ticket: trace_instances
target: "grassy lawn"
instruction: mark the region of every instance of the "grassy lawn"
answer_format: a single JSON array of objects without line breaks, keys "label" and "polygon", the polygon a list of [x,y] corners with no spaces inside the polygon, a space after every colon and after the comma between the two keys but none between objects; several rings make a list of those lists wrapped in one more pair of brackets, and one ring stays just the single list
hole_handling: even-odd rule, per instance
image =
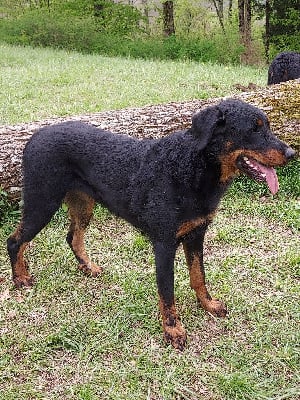
[{"label": "grassy lawn", "polygon": [[[86,239],[88,249],[94,261],[105,268],[103,274],[95,279],[85,277],[77,270],[74,258],[66,244],[67,219],[62,208],[47,228],[38,235],[28,250],[27,255],[36,284],[32,290],[16,290],[12,287],[10,270],[4,242],[17,223],[18,215],[8,212],[0,227],[0,400],[64,399],[95,400],[101,399],[194,400],[268,400],[299,399],[299,337],[300,203],[299,161],[279,172],[281,191],[273,198],[262,185],[252,184],[245,178],[234,184],[221,203],[219,212],[208,232],[205,243],[205,257],[208,283],[211,293],[227,303],[229,314],[225,319],[215,319],[198,308],[194,294],[189,287],[189,278],[181,247],[176,256],[176,294],[178,309],[188,333],[188,347],[182,354],[164,345],[158,311],[158,300],[154,270],[154,259],[150,243],[129,225],[98,206]],[[115,59],[49,50],[36,50],[1,46],[1,121],[6,124],[58,115],[89,112],[132,105],[188,99],[204,95],[203,85],[208,96],[230,94],[234,83],[247,84],[251,81],[263,85],[267,71],[238,67],[226,67],[189,63],[151,62]]]},{"label": "grassy lawn", "polygon": [[137,106],[174,101],[216,97],[235,92],[234,85],[238,83],[247,86],[251,82],[260,85],[265,85],[267,78],[267,68],[261,68],[214,65],[191,62],[175,62],[167,61],[163,62],[104,57],[96,55],[84,55],[48,49],[35,49],[16,47],[0,44],[0,69],[1,73],[0,88],[0,124],[34,121],[52,116],[72,115],[112,109],[118,109],[130,106]]}]

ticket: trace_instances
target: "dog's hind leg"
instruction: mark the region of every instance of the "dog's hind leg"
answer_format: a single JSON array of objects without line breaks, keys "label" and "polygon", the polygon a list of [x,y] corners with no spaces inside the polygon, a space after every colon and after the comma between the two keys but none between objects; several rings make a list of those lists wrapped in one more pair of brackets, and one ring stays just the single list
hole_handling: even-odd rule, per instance
[{"label": "dog's hind leg", "polygon": [[183,246],[188,266],[189,267],[190,281],[191,288],[195,290],[198,302],[202,307],[204,309],[213,315],[219,317],[224,317],[227,312],[225,304],[221,301],[217,299],[213,299],[210,295],[207,289],[205,282],[205,273],[203,261],[203,244],[206,227],[195,237],[195,235],[191,240],[183,242]]},{"label": "dog's hind leg", "polygon": [[79,269],[83,271],[87,275],[96,276],[102,272],[102,268],[97,266],[91,262],[86,252],[84,242],[84,237],[85,231],[88,226],[93,213],[95,202],[90,196],[80,191],[71,191],[66,194],[65,201],[69,209],[69,216],[71,221],[67,237],[67,241],[75,256],[79,263]]},{"label": "dog's hind leg", "polygon": [[24,253],[27,246],[30,240],[25,240],[23,237],[23,222],[21,222],[15,232],[8,238],[7,243],[7,248],[12,268],[12,276],[15,287],[23,287],[21,286],[30,287],[33,285],[33,280],[29,272],[29,269],[27,263],[24,258]]},{"label": "dog's hind leg", "polygon": [[59,207],[62,199],[58,199],[49,201],[49,198],[43,200],[41,196],[40,197],[35,193],[26,194],[24,197],[24,204],[22,218],[20,223],[15,232],[7,239],[7,248],[11,263],[13,280],[16,287],[30,287],[33,283],[33,278],[31,277],[27,263],[23,256],[26,248],[29,243],[50,221],[52,217]]}]

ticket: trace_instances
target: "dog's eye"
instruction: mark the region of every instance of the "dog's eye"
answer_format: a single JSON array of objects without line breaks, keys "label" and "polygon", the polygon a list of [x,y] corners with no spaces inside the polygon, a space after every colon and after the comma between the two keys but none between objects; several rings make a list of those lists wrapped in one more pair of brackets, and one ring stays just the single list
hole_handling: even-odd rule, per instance
[{"label": "dog's eye", "polygon": [[264,121],[262,119],[258,118],[255,122],[254,128],[253,130],[254,132],[258,132],[264,125]]}]

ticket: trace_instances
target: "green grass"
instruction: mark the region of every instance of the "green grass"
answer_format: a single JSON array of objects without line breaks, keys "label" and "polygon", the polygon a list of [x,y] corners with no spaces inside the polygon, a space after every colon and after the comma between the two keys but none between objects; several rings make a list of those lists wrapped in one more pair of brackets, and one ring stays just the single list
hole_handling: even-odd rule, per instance
[{"label": "green grass", "polygon": [[[274,197],[270,196],[263,185],[254,184],[245,178],[236,181],[221,203],[219,212],[208,232],[205,242],[205,257],[208,285],[211,293],[228,303],[229,315],[224,319],[213,318],[197,307],[194,294],[189,287],[189,278],[181,247],[176,255],[176,295],[178,310],[188,333],[188,348],[181,354],[163,343],[159,316],[153,254],[150,243],[127,223],[110,215],[107,211],[98,206],[86,238],[88,250],[95,262],[104,267],[104,274],[94,279],[85,277],[76,268],[76,263],[64,239],[67,229],[67,219],[62,208],[47,227],[37,236],[26,253],[37,284],[30,290],[14,290],[11,281],[11,274],[5,246],[6,238],[16,226],[19,215],[15,209],[10,209],[5,196],[0,194],[0,210],[6,209],[0,223],[0,400],[64,399],[71,400],[125,399],[180,400],[294,400],[300,399],[299,380],[299,275],[300,271],[299,204],[299,161],[279,172],[280,192]],[[52,95],[57,89],[50,78],[61,64],[68,65],[68,58],[77,60],[70,71],[65,68],[65,76],[73,76],[72,68],[82,72],[90,65],[91,70],[96,70],[97,60],[113,65],[115,70],[135,68],[135,76],[140,75],[143,68],[148,71],[138,101],[137,92],[129,92],[129,81],[120,83],[110,70],[106,72],[112,79],[111,86],[126,85],[127,106],[157,101],[149,95],[156,83],[155,78],[162,79],[158,71],[164,70],[166,75],[164,87],[171,89],[171,82],[180,82],[180,70],[198,71],[205,66],[189,63],[147,63],[134,60],[109,59],[55,51],[10,48],[10,75],[3,67],[7,95],[10,82],[21,81],[22,73],[16,72],[19,64],[23,70],[23,82],[19,82],[20,93],[26,81],[36,88],[42,83],[45,92],[49,78],[48,94],[33,90],[31,101],[26,101],[27,115],[13,107],[3,120],[10,123],[63,113],[68,101],[57,104],[59,97]],[[66,78],[65,91],[69,93],[85,83],[80,73],[77,78]],[[219,76],[210,65],[211,85],[219,85]],[[36,97],[44,96],[47,105],[40,111]],[[116,107],[116,90],[110,93],[111,108]],[[34,69],[39,70],[38,61],[44,66],[43,73],[31,74]],[[178,97],[185,96],[186,91],[177,86]],[[88,88],[81,100],[89,104]],[[10,99],[12,106],[18,93],[16,88]],[[232,89],[223,82],[223,94]],[[8,62],[8,47],[4,59]],[[61,82],[57,87],[63,92]],[[93,111],[88,108],[78,112]]]},{"label": "green grass", "polygon": [[[197,308],[194,295],[190,289],[188,275],[181,248],[176,259],[176,294],[179,311],[189,335],[188,349],[182,354],[164,346],[158,314],[153,255],[149,242],[124,222],[111,216],[98,207],[94,221],[87,235],[87,244],[94,260],[104,267],[104,274],[95,280],[84,277],[75,267],[73,256],[65,244],[64,237],[67,227],[64,212],[60,211],[47,229],[40,233],[28,251],[32,272],[37,280],[33,290],[12,290],[8,261],[4,250],[4,241],[8,232],[1,231],[0,274],[3,279],[0,285],[1,332],[0,361],[1,365],[0,386],[1,399],[63,398],[70,399],[146,399],[296,399],[299,394],[297,377],[299,357],[297,318],[299,311],[297,281],[299,274],[299,238],[283,223],[263,217],[258,213],[259,200],[252,197],[244,212],[240,210],[241,202],[233,201],[234,195],[224,198],[221,210],[207,235],[205,246],[208,284],[212,293],[226,301],[230,312],[225,320],[216,320]],[[15,221],[6,221],[6,231],[10,230]]]},{"label": "green grass", "polygon": [[267,74],[266,68],[260,68],[236,66],[227,66],[192,62],[162,61],[149,61],[125,58],[112,58],[96,55],[83,55],[78,53],[47,49],[37,49],[9,46],[4,44],[0,45],[1,56],[0,61],[1,78],[0,83],[0,124],[11,124],[19,122],[33,121],[53,116],[72,115],[112,109],[119,109],[125,107],[201,98],[217,97],[237,91],[233,86],[236,82],[246,86],[251,82],[265,86]]}]

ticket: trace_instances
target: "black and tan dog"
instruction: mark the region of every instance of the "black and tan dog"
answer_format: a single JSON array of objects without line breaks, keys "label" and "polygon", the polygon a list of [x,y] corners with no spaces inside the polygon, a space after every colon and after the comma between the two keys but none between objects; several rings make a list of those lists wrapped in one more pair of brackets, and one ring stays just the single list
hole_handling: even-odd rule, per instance
[{"label": "black and tan dog", "polygon": [[67,240],[79,263],[79,268],[94,277],[103,270],[91,262],[84,248],[84,234],[92,215],[94,203],[98,202],[105,206],[113,213],[123,218],[149,236],[154,248],[158,289],[165,341],[182,350],[186,342],[186,334],[175,308],[174,295],[174,258],[177,247],[182,241],[190,274],[190,283],[201,306],[211,314],[221,317],[226,316],[226,307],[222,302],[211,297],[206,287],[203,260],[203,242],[205,233],[216,212],[219,201],[234,177],[241,172],[258,181],[265,181],[274,195],[278,189],[278,182],[274,167],[285,164],[296,152],[274,136],[270,129],[267,117],[258,109],[241,101],[228,99],[193,116],[191,128],[185,131],[180,131],[157,140],[139,140],[123,135],[110,133],[79,122],[69,122],[43,128],[34,134],[26,146],[23,159],[24,184],[23,193],[24,206],[22,219],[16,231],[8,240],[8,250],[12,266],[13,279],[16,286],[30,286],[33,282],[23,255],[27,245],[50,220],[64,200],[68,205],[71,221]]}]

